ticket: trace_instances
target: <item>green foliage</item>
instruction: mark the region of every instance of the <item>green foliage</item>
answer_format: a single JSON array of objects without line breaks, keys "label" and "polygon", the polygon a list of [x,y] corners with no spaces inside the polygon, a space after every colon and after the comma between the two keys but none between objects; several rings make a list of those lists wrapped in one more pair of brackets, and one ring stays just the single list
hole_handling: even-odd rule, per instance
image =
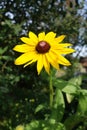
[{"label": "green foliage", "polygon": [[[52,79],[55,79],[55,82],[53,82],[53,85],[56,87],[55,92],[53,104],[51,109],[50,113],[44,110],[48,109],[46,104],[41,104],[36,107],[35,113],[38,113],[42,111],[43,111],[47,112],[43,114],[49,114],[45,116],[44,120],[34,120],[29,123],[30,124],[25,125],[24,130],[35,130],[40,129],[45,130],[55,130],[53,129],[60,130],[75,130],[86,129],[86,124],[83,123],[87,120],[87,90],[83,89],[80,87],[82,79],[81,76],[78,76],[76,79],[76,77],[69,80],[70,81],[65,81],[57,80],[56,77]],[[71,96],[73,96],[73,100],[72,100],[69,102],[65,100],[64,95],[69,94]],[[71,110],[66,110],[67,105],[72,107],[72,102],[75,102],[76,99],[77,103]]]},{"label": "green foliage", "polygon": [[58,130],[65,130],[65,126],[64,128],[63,124],[59,123],[57,123],[54,121],[46,120],[48,121],[33,121],[28,125],[26,126],[24,130],[48,130],[52,129],[53,130],[53,129]]},{"label": "green foliage", "polygon": [[[11,0],[9,1],[0,1],[0,130],[14,130],[20,123],[23,129],[28,130],[40,129],[47,130],[51,129],[60,130],[69,130],[73,129],[80,130],[85,130],[87,127],[87,105],[86,107],[87,101],[87,90],[81,88],[83,78],[79,77],[72,78],[72,73],[75,66],[69,67],[68,75],[64,78],[68,80],[58,79],[55,76],[55,71],[53,71],[53,75],[52,77],[53,81],[54,93],[54,99],[53,106],[54,107],[50,108],[49,103],[49,80],[48,75],[44,72],[38,77],[36,70],[36,65],[34,64],[24,69],[22,66],[14,66],[14,59],[19,55],[16,53],[14,53],[12,49],[17,43],[20,44],[21,42],[19,38],[24,35],[29,31],[34,31],[37,35],[39,31],[40,32],[45,31],[45,32],[52,31],[56,32],[58,36],[59,35],[63,34],[67,35],[65,41],[71,42],[74,46],[78,45],[86,45],[87,41],[87,37],[86,32],[87,30],[84,30],[80,35],[80,31],[82,28],[86,28],[87,24],[86,19],[82,15],[78,14],[78,9],[81,10],[83,9],[83,4],[80,3],[78,7],[69,8],[67,5],[65,8],[65,0],[62,2],[55,0],[40,1],[40,0],[35,1],[33,0],[14,0],[16,1]],[[72,61],[71,57],[67,57]],[[17,127],[17,130],[20,128],[21,127]],[[87,86],[86,84],[83,85]]]}]

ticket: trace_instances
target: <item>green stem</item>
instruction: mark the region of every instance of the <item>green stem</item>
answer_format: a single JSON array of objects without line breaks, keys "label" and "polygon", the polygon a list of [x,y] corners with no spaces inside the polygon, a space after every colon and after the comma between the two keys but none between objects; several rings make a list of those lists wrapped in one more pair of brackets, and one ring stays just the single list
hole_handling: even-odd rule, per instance
[{"label": "green stem", "polygon": [[52,78],[52,74],[50,74],[50,80],[49,84],[50,96],[50,107],[52,107],[53,101],[53,91]]}]

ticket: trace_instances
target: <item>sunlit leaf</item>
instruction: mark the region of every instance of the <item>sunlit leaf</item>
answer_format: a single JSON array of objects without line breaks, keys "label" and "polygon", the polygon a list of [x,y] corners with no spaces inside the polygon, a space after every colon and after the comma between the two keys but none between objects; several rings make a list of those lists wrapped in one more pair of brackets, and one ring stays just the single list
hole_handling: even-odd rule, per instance
[{"label": "sunlit leaf", "polygon": [[65,107],[64,98],[62,93],[60,89],[56,88],[55,98],[54,101],[53,105],[51,118],[57,120],[57,121],[61,121],[61,120],[63,116]]},{"label": "sunlit leaf", "polygon": [[68,103],[71,103],[74,97],[74,96],[67,93],[66,94],[66,98]]},{"label": "sunlit leaf", "polygon": [[79,77],[72,78],[68,81],[62,80],[58,80],[53,83],[55,87],[59,88],[61,90],[66,93],[71,94],[77,94],[77,93],[80,88],[80,87],[82,80],[81,76],[77,76]]}]

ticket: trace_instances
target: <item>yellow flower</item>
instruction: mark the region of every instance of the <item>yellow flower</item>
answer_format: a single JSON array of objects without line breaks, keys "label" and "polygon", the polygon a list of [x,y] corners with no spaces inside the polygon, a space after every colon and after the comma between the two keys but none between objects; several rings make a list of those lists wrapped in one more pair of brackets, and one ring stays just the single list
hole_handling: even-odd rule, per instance
[{"label": "yellow flower", "polygon": [[17,126],[15,130],[24,130],[24,126],[20,125],[18,126]]},{"label": "yellow flower", "polygon": [[65,58],[64,57],[63,55],[71,53],[75,51],[74,49],[68,48],[66,47],[73,45],[69,43],[61,43],[65,37],[65,35],[62,35],[58,37],[56,37],[56,33],[52,32],[50,32],[46,34],[44,33],[46,32],[42,32],[38,34],[38,36],[32,32],[29,32],[29,37],[22,37],[21,40],[23,42],[25,42],[21,45],[17,45],[12,49],[18,52],[21,52],[22,54],[22,55],[18,57],[15,61],[15,64],[18,65],[23,65],[23,63],[25,68],[27,66],[34,62],[37,62],[37,70],[39,75],[41,71],[44,66],[46,72],[49,74],[50,69],[50,65],[52,65],[54,68],[59,69],[59,64],[65,65],[66,66],[71,65],[69,61]]}]

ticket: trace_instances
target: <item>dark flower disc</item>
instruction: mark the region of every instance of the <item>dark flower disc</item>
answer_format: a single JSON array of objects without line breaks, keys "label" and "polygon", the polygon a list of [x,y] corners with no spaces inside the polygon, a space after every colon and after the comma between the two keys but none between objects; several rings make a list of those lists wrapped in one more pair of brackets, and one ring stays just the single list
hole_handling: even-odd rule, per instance
[{"label": "dark flower disc", "polygon": [[41,41],[37,44],[36,49],[38,53],[45,53],[49,51],[50,47],[49,43],[48,43],[44,41]]}]

